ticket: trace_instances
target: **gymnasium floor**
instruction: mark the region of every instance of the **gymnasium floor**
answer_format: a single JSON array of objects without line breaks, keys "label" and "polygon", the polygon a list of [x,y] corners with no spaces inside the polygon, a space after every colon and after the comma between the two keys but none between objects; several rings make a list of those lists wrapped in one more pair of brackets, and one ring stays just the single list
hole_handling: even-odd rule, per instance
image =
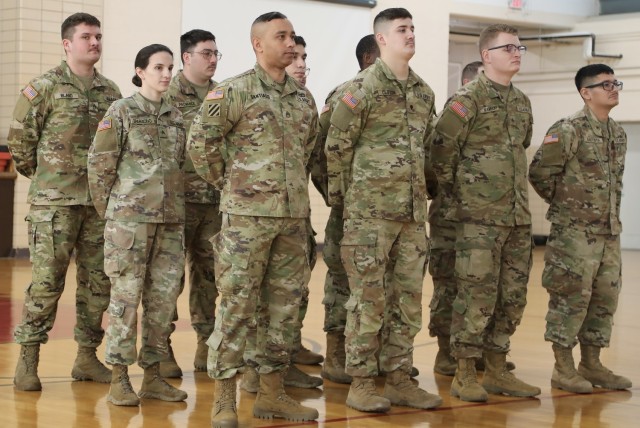
[{"label": "gymnasium floor", "polygon": [[[309,425],[333,427],[609,427],[637,427],[640,414],[640,338],[637,314],[640,308],[640,252],[625,251],[623,255],[623,287],[611,347],[603,352],[603,362],[610,368],[632,379],[634,387],[626,392],[597,389],[590,395],[578,395],[550,388],[553,359],[550,344],[543,342],[547,295],[540,283],[543,247],[534,252],[534,266],[529,287],[528,302],[523,321],[512,340],[512,351],[509,358],[517,364],[516,374],[524,380],[542,388],[542,394],[533,400],[490,395],[488,402],[480,404],[463,402],[449,395],[450,378],[433,374],[432,367],[438,344],[424,328],[415,341],[414,365],[421,371],[417,379],[422,387],[443,397],[444,403],[440,408],[429,411],[398,407],[383,415],[361,413],[344,406],[349,386],[325,381],[324,387],[313,390],[288,388],[290,395],[319,410],[320,416],[315,423],[293,423],[282,420],[260,420],[252,417],[253,394],[239,390],[239,422],[242,427],[283,427]],[[172,337],[177,359],[184,372],[184,378],[170,382],[188,392],[189,398],[184,403],[170,403],[143,399],[140,407],[118,407],[107,403],[108,385],[75,381],[69,376],[77,348],[73,340],[75,268],[70,268],[66,290],[60,302],[57,319],[48,343],[42,347],[39,372],[43,385],[42,393],[14,391],[12,382],[19,347],[12,342],[12,332],[21,315],[24,289],[31,277],[28,259],[0,259],[0,428],[57,427],[209,427],[213,395],[213,381],[204,373],[193,373],[192,362],[197,339],[189,324],[187,295],[183,294],[178,301],[180,317],[176,331]],[[320,257],[312,278],[309,310],[303,331],[303,341],[308,348],[324,354],[322,291],[326,268]],[[424,283],[423,310],[425,327],[428,319],[428,306],[432,290],[431,278],[427,277]],[[130,372],[134,389],[138,390],[142,380],[142,369],[132,365]],[[320,367],[299,366],[310,374],[319,375]],[[100,347],[99,358],[104,360],[104,348]],[[381,389],[385,381],[380,377],[377,384]]]}]

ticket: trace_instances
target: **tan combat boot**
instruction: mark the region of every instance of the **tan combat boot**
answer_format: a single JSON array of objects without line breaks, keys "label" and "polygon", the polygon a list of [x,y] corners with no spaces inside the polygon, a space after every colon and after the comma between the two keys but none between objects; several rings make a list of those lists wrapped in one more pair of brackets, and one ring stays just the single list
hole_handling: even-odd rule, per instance
[{"label": "tan combat boot", "polygon": [[138,394],[140,398],[149,398],[172,402],[184,401],[187,397],[187,393],[174,387],[165,381],[161,375],[159,369],[159,363],[155,363],[144,369],[144,374],[142,386]]},{"label": "tan combat boot", "polygon": [[297,347],[294,347],[295,350],[291,357],[291,362],[293,363],[305,365],[316,365],[321,363],[324,361],[324,357],[320,354],[314,352],[308,349],[300,343]]},{"label": "tan combat boot", "polygon": [[96,348],[80,346],[78,352],[71,374],[74,379],[85,381],[93,381],[101,383],[110,383],[112,380],[112,372],[99,361],[96,355]]},{"label": "tan combat boot", "polygon": [[292,421],[307,421],[316,420],[319,415],[318,410],[303,406],[287,395],[284,389],[283,382],[284,374],[281,372],[273,372],[266,374],[260,374],[260,386],[253,409],[254,416],[263,419],[281,418]]},{"label": "tan combat boot", "polygon": [[487,393],[478,382],[475,366],[475,360],[471,358],[461,358],[457,360],[457,367],[455,375],[451,385],[450,395],[460,398],[460,400],[471,402],[485,402],[489,399]]},{"label": "tan combat boot", "polygon": [[40,344],[36,345],[21,345],[18,361],[15,372],[14,381],[15,388],[18,390],[27,391],[39,391],[43,389],[37,372],[39,360],[39,356]]},{"label": "tan combat boot", "polygon": [[577,370],[580,375],[587,380],[594,386],[599,386],[603,388],[617,390],[628,389],[632,387],[631,380],[623,376],[617,375],[607,368],[603,366],[599,358],[601,347],[584,345],[580,344],[581,356],[581,360]]},{"label": "tan combat boot", "polygon": [[[483,352],[483,358],[480,358],[476,360],[476,371],[484,371],[485,369],[485,356]],[[508,371],[512,371],[516,369],[515,363],[514,363],[510,361],[506,361],[505,366]]]},{"label": "tan combat boot", "polygon": [[160,375],[164,378],[181,378],[183,374],[181,369],[176,362],[172,347],[169,342],[168,349],[168,358],[164,361],[160,362]]},{"label": "tan combat boot", "polygon": [[128,366],[117,364],[113,366],[111,383],[108,398],[107,396],[107,401],[119,406],[138,406],[140,402],[131,385],[128,375]]},{"label": "tan combat boot", "polygon": [[211,424],[213,428],[234,428],[238,426],[236,400],[236,382],[234,377],[227,379],[215,379],[214,400],[214,405],[211,414]]},{"label": "tan combat boot", "polygon": [[321,373],[322,377],[337,383],[348,384],[352,382],[352,377],[345,372],[345,362],[346,358],[345,345],[345,337],[343,331],[331,331],[326,334],[327,345],[326,358]]},{"label": "tan combat boot", "polygon": [[434,372],[447,376],[454,376],[457,367],[456,360],[451,356],[450,351],[450,336],[437,336],[439,348],[436,357],[434,365]]},{"label": "tan combat boot", "polygon": [[203,372],[207,371],[207,364],[208,352],[207,337],[202,336],[198,336],[197,341],[197,346],[196,351],[194,357],[194,371],[199,372]]},{"label": "tan combat boot", "polygon": [[482,386],[487,392],[495,394],[502,394],[519,397],[531,397],[539,395],[541,392],[540,388],[528,384],[516,378],[514,374],[506,369],[506,353],[500,353],[487,351],[484,353],[485,359],[485,369]]},{"label": "tan combat boot", "polygon": [[297,368],[295,364],[291,363],[285,375],[284,380],[284,385],[289,386],[308,389],[315,388],[322,386],[323,382],[321,378],[313,376],[311,376]]},{"label": "tan combat boot", "polygon": [[422,409],[429,409],[437,407],[442,404],[442,400],[439,395],[431,394],[415,385],[411,380],[409,374],[400,370],[396,370],[387,374],[383,396],[389,400],[392,405],[405,406]]},{"label": "tan combat boot", "polygon": [[383,397],[377,392],[374,379],[370,377],[353,377],[352,381],[346,401],[346,405],[357,410],[365,412],[371,412],[384,413],[389,411],[391,403],[388,398]]},{"label": "tan combat boot", "polygon": [[555,363],[551,379],[551,387],[577,393],[592,393],[593,389],[592,384],[587,380],[578,374],[576,370],[571,348],[567,348],[553,342],[552,347],[555,359]]},{"label": "tan combat boot", "polygon": [[248,392],[253,393],[257,393],[259,389],[260,384],[259,375],[256,368],[250,365],[246,365],[240,384],[240,388]]}]

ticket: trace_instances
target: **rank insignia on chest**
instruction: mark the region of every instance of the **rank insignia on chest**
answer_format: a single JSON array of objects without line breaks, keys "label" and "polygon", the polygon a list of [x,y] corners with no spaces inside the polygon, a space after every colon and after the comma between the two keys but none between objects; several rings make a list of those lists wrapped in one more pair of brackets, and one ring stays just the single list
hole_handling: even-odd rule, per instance
[{"label": "rank insignia on chest", "polygon": [[553,134],[549,134],[544,137],[543,144],[546,144],[557,143],[559,140],[558,134],[554,133]]},{"label": "rank insignia on chest", "polygon": [[222,89],[215,89],[211,91],[208,94],[206,99],[209,100],[215,100],[224,98],[224,90]]},{"label": "rank insignia on chest", "polygon": [[97,131],[102,131],[106,130],[111,129],[112,125],[112,121],[111,118],[105,118],[99,122]]},{"label": "rank insignia on chest", "polygon": [[207,113],[209,117],[220,117],[221,107],[219,103],[214,103],[216,104],[209,104],[207,107]]},{"label": "rank insignia on chest", "polygon": [[353,109],[359,104],[360,100],[360,99],[356,98],[351,92],[347,91],[341,100],[349,107]]},{"label": "rank insignia on chest", "polygon": [[461,118],[465,118],[468,114],[468,110],[462,103],[458,101],[454,101],[450,106],[450,109]]},{"label": "rank insignia on chest", "polygon": [[38,93],[31,85],[28,85],[27,87],[23,89],[22,93],[31,101],[36,97],[37,97]]}]

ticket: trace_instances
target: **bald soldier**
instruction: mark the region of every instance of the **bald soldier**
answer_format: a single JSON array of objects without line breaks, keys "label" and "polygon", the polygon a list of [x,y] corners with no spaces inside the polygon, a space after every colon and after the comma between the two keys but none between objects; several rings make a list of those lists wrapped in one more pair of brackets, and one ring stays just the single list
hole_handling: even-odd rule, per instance
[{"label": "bald soldier", "polygon": [[94,66],[100,59],[102,48],[101,22],[93,16],[85,13],[76,13],[66,18],[60,27],[65,58],[58,67],[31,81],[22,91],[16,104],[7,142],[18,172],[31,180],[28,196],[30,207],[28,217],[30,259],[32,263],[32,280],[25,292],[25,301],[21,323],[16,326],[14,338],[21,346],[14,381],[17,390],[41,390],[41,383],[37,373],[40,345],[48,342],[48,333],[54,325],[58,302],[65,287],[65,278],[73,252],[77,267],[75,340],[78,344],[78,353],[71,374],[74,379],[109,383],[112,373],[96,358],[96,350],[103,338],[102,317],[109,304],[111,284],[104,271],[104,235],[105,221],[101,219],[92,203],[87,178],[87,154],[98,125],[111,103],[122,97],[116,84],[98,73]]},{"label": "bald soldier", "polygon": [[[309,389],[322,386],[322,378],[311,376],[296,367],[295,363],[309,365],[318,364],[324,360],[323,356],[311,351],[302,345],[301,331],[307,311],[309,299],[309,282],[311,278],[311,271],[315,266],[317,255],[315,233],[312,227],[310,217],[307,217],[307,235],[309,250],[309,271],[305,279],[301,295],[301,301],[298,315],[292,334],[291,364],[285,373],[284,385]],[[244,358],[246,366],[240,384],[240,388],[248,392],[257,393],[259,389],[259,375],[257,369],[257,327],[254,323],[248,330]],[[286,73],[302,85],[306,86],[306,43],[301,36],[295,35],[294,39],[295,43],[293,59],[292,63],[285,68]],[[257,311],[261,311],[259,305]]]},{"label": "bald soldier", "polygon": [[[435,183],[429,173],[427,154],[434,106],[434,92],[408,65],[415,52],[414,28],[411,14],[404,8],[392,8],[379,12],[374,21],[374,33],[381,53],[375,64],[363,71],[343,92],[332,113],[325,151],[327,159],[329,203],[343,206],[344,234],[340,244],[342,260],[349,280],[350,296],[346,304],[347,318],[345,333],[346,359],[346,373],[353,377],[346,403],[349,407],[368,412],[387,412],[392,404],[427,409],[441,405],[441,398],[417,387],[410,379],[413,353],[413,341],[421,326],[421,311],[422,285],[428,247],[425,225],[427,213],[428,182]],[[376,390],[375,381],[379,366],[387,375],[383,395]],[[376,356],[386,311],[391,314],[384,326],[388,340],[383,340],[379,363]]]},{"label": "bald soldier", "polygon": [[[501,23],[484,28],[479,37],[479,48],[485,72],[456,92],[437,121],[431,152],[431,160],[442,194],[442,203],[446,208],[445,219],[456,223],[455,276],[458,289],[453,305],[451,329],[451,353],[458,362],[450,394],[465,401],[487,401],[487,392],[525,397],[539,395],[541,390],[518,379],[507,368],[506,356],[510,349],[510,338],[521,320],[526,303],[527,284],[531,267],[531,217],[528,204],[526,149],[530,144],[533,120],[530,100],[510,82],[520,68],[522,55],[527,50],[519,41],[517,29]],[[486,362],[482,386],[478,383],[474,361],[484,356]]]},{"label": "bald soldier", "polygon": [[[242,365],[247,329],[254,319],[258,319],[257,360],[260,377],[259,391],[253,407],[254,416],[262,418],[278,417],[298,421],[315,420],[318,416],[317,410],[303,406],[285,394],[283,384],[284,372],[290,364],[291,334],[298,314],[303,284],[309,270],[306,222],[310,212],[306,167],[317,136],[317,111],[310,92],[285,73],[285,68],[293,61],[295,32],[290,21],[278,11],[260,15],[251,26],[251,42],[257,61],[253,69],[223,82],[208,94],[192,125],[189,138],[189,149],[196,171],[221,191],[222,227],[214,242],[216,279],[221,299],[214,333],[209,339],[208,374],[216,380],[212,414],[212,426],[237,426],[235,374]],[[259,299],[261,312],[256,315],[256,306]]]},{"label": "bald soldier", "polygon": [[[620,209],[627,140],[625,130],[608,115],[619,102],[619,93],[623,85],[617,80],[613,69],[604,64],[592,64],[579,69],[575,77],[575,85],[584,102],[584,107],[573,115],[560,120],[549,129],[530,166],[529,180],[535,190],[549,205],[547,218],[552,224],[546,248],[542,284],[549,292],[549,306],[546,318],[545,340],[551,342],[555,358],[555,364],[551,379],[552,387],[578,393],[591,393],[593,385],[610,389],[628,389],[633,385],[628,378],[615,374],[600,362],[600,350],[609,346],[621,285]],[[580,342],[581,359],[577,372],[571,349]]]}]

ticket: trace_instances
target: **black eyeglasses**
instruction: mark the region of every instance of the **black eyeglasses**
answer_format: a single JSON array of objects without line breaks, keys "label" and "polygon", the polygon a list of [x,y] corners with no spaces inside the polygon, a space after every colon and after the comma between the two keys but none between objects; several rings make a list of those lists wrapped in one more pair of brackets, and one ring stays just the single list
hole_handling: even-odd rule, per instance
[{"label": "black eyeglasses", "polygon": [[623,82],[616,80],[612,81],[605,81],[590,85],[586,86],[583,87],[586,88],[591,88],[602,87],[604,90],[609,91],[613,91],[616,87],[620,92],[623,88]]},{"label": "black eyeglasses", "polygon": [[201,55],[207,60],[211,60],[214,55],[219,61],[222,57],[222,53],[218,51],[202,50],[204,51],[187,51],[190,53],[196,53]]},{"label": "black eyeglasses", "polygon": [[514,54],[517,50],[521,55],[524,55],[527,51],[527,47],[523,45],[519,45],[519,46],[512,44],[504,44],[506,45],[502,45],[490,48],[487,48],[488,51],[492,50],[503,49],[510,54]]}]

